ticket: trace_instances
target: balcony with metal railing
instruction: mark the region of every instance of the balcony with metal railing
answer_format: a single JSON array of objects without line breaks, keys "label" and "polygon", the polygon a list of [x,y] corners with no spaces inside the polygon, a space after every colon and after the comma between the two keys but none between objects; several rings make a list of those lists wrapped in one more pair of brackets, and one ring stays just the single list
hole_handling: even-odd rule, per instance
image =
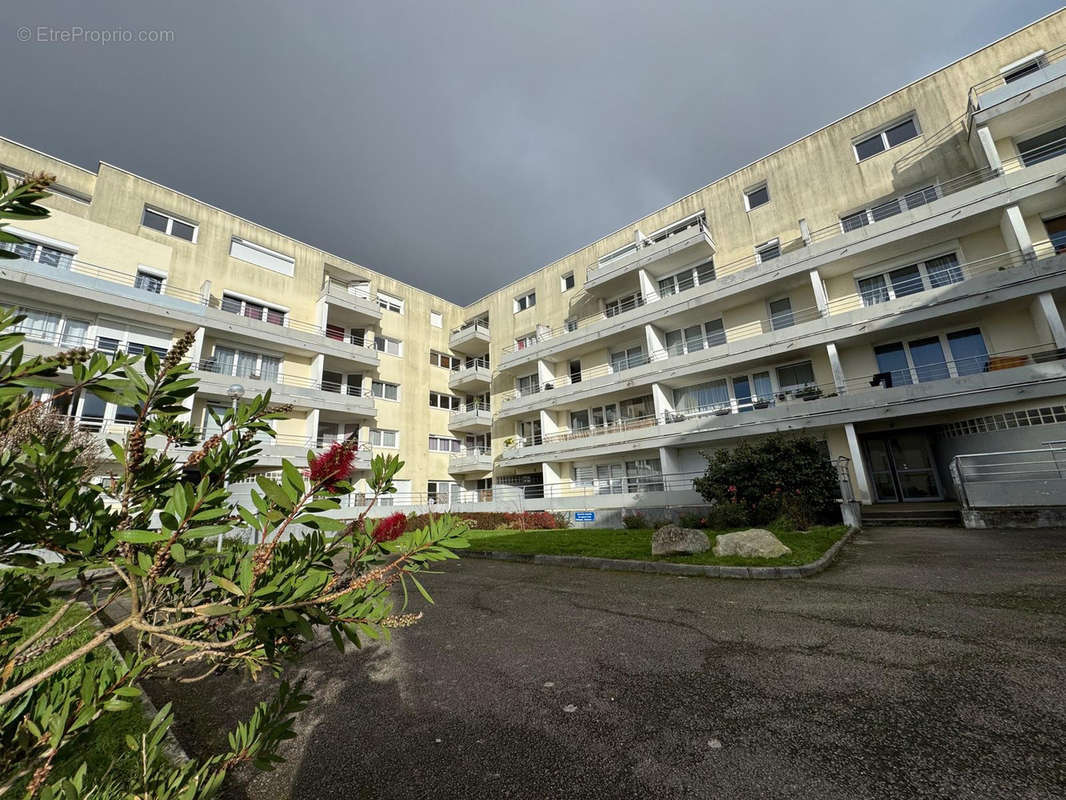
[{"label": "balcony with metal railing", "polygon": [[605,338],[630,332],[634,328],[704,304],[729,300],[735,303],[740,295],[763,292],[770,286],[846,259],[858,269],[867,259],[877,261],[872,252],[905,236],[964,221],[999,205],[1053,188],[1066,160],[1066,138],[1003,161],[1001,169],[981,168],[938,181],[928,191],[905,193],[872,206],[861,219],[854,213],[845,215],[833,224],[809,231],[805,242],[770,261],[760,261],[755,254],[714,266],[715,278],[706,283],[688,285],[682,290],[657,299],[640,297],[623,308],[609,307],[554,327],[539,325],[535,336],[504,348],[496,367],[504,372],[522,367],[538,359],[561,358],[602,343]]},{"label": "balcony with metal railing", "polygon": [[318,299],[326,302],[335,319],[327,320],[350,327],[361,324],[371,324],[381,321],[382,311],[376,299],[371,295],[368,282],[350,282],[328,275],[324,277],[323,287]]},{"label": "balcony with metal railing", "polygon": [[449,346],[453,351],[467,355],[482,355],[488,351],[490,340],[489,320],[482,318],[465,323],[451,331],[449,341]]},{"label": "balcony with metal railing", "polygon": [[1066,389],[1066,350],[1047,345],[1001,351],[959,359],[947,359],[906,369],[846,378],[842,388],[834,383],[810,383],[781,390],[753,391],[739,399],[726,389],[697,406],[663,413],[617,420],[607,425],[560,430],[504,450],[499,461],[506,467],[666,446],[692,445],[784,430],[828,427],[844,423],[941,413],[967,408],[1061,395]]},{"label": "balcony with metal railing", "polygon": [[480,402],[464,403],[460,408],[450,413],[448,426],[450,430],[458,432],[475,433],[491,431],[492,421],[492,416],[489,403]]},{"label": "balcony with metal railing", "polygon": [[1066,78],[1066,43],[1043,53],[1036,54],[990,77],[971,87],[968,93],[968,111],[971,115],[1022,95],[1031,94],[1050,83]]},{"label": "balcony with metal railing", "polygon": [[491,448],[485,447],[468,447],[464,446],[461,450],[449,457],[449,474],[458,475],[491,472],[493,463]]},{"label": "balcony with metal railing", "polygon": [[487,358],[467,358],[458,369],[451,372],[448,385],[454,391],[479,392],[487,390],[491,383],[491,369]]}]

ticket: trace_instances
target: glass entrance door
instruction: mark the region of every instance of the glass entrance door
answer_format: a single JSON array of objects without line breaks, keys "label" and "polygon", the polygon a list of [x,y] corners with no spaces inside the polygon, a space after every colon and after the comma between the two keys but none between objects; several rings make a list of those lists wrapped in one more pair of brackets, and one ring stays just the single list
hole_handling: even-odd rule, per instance
[{"label": "glass entrance door", "polygon": [[926,435],[919,433],[902,433],[866,438],[866,449],[871,481],[877,502],[911,502],[943,499],[930,446]]}]

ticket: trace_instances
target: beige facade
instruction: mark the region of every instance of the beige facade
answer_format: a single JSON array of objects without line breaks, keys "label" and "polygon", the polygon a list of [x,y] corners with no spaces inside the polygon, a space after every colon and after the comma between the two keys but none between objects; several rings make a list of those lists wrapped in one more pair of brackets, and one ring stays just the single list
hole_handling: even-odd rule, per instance
[{"label": "beige facade", "polygon": [[[980,428],[965,436],[957,423],[1006,412],[1053,409],[1017,435],[1023,444],[1066,438],[1066,334],[1061,323],[1066,291],[1066,14],[1058,11],[463,308],[105,163],[87,171],[2,139],[0,161],[9,172],[47,170],[59,178],[51,217],[23,231],[38,246],[21,261],[0,262],[0,302],[32,310],[36,346],[160,346],[189,329],[199,332],[195,361],[205,381],[189,411],[195,424],[211,427],[207,407],[225,405],[228,384],[240,381],[250,393],[267,388],[295,409],[264,453],[263,468],[356,429],[369,450],[397,452],[405,462],[400,494],[420,504],[429,491],[470,500],[491,500],[488,485],[522,484],[525,499],[684,490],[703,465],[700,451],[777,430],[807,430],[824,440],[831,456],[847,458],[857,494],[868,502],[938,498],[951,494],[943,464],[948,454],[983,447]],[[121,425],[121,410],[81,404],[67,411],[100,426]]]}]

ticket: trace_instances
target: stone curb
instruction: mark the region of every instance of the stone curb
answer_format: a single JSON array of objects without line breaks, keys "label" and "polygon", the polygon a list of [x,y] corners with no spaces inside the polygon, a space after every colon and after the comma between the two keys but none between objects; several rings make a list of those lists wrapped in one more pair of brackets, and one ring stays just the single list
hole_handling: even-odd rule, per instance
[{"label": "stone curb", "polygon": [[755,567],[704,565],[592,557],[466,550],[462,552],[462,557],[564,567],[671,575],[750,579],[804,578],[817,574],[826,569],[835,559],[841,549],[862,528],[852,527],[815,562],[796,566]]}]

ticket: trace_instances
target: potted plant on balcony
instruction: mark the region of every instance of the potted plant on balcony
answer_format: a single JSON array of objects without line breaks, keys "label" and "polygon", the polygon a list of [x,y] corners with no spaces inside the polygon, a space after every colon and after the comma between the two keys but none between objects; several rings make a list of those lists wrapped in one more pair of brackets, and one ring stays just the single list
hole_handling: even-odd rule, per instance
[{"label": "potted plant on balcony", "polygon": [[796,391],[794,396],[805,401],[809,401],[817,399],[821,397],[823,393],[821,388],[815,385],[807,385]]},{"label": "potted plant on balcony", "polygon": [[731,413],[731,407],[727,405],[716,407],[713,413],[717,416],[723,416],[727,415]]},{"label": "potted plant on balcony", "polygon": [[771,400],[767,398],[761,398],[757,397],[753,399],[753,408],[759,410],[768,408],[771,404]]}]

